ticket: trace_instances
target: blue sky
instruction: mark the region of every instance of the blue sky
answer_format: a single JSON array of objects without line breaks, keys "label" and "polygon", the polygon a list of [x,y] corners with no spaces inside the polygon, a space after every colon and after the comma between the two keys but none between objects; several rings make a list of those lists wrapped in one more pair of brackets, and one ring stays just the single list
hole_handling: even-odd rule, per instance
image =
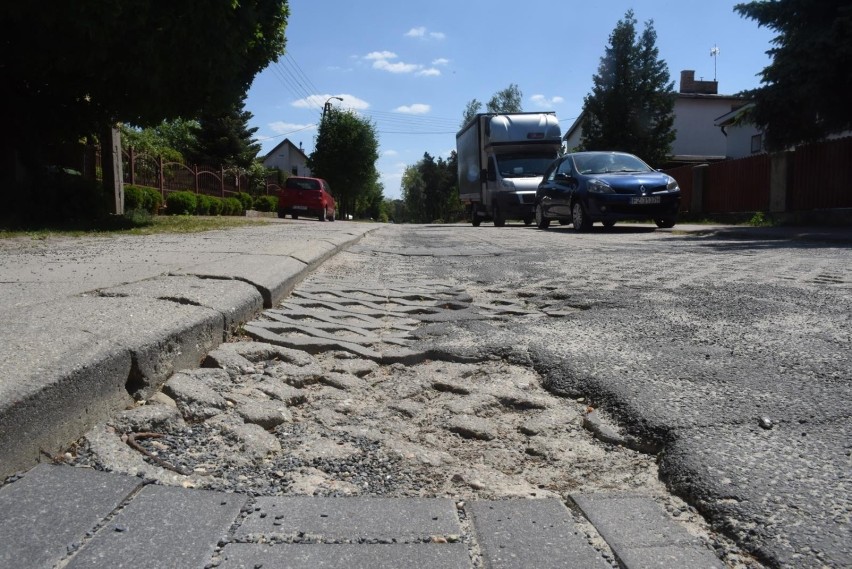
[{"label": "blue sky", "polygon": [[[564,132],[578,115],[614,26],[630,7],[635,11],[640,33],[646,20],[653,19],[660,53],[678,89],[681,69],[694,69],[696,79],[718,80],[720,94],[731,94],[760,85],[758,74],[770,61],[766,54],[774,33],[732,11],[736,1],[714,0],[599,0],[583,2],[560,0],[530,0],[521,3],[502,0],[364,0],[355,3],[338,0],[290,0],[286,54],[256,77],[245,102],[264,155],[286,138],[311,153],[324,102],[332,95],[344,99],[333,104],[359,112],[375,123],[380,145],[379,170],[386,198],[399,198],[402,171],[428,153],[446,158],[455,146],[455,138],[466,103],[475,98],[486,103],[494,93],[514,83],[521,88],[524,111],[555,110]],[[714,58],[709,54],[715,45],[720,53]]]}]

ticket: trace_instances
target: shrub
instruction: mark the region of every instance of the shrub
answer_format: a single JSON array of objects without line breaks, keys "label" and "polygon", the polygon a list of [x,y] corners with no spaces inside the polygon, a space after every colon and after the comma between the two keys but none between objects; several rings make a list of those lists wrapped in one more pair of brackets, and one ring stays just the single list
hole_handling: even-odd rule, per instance
[{"label": "shrub", "polygon": [[197,206],[197,202],[196,195],[187,191],[181,191],[168,194],[166,201],[167,212],[171,215],[191,215],[195,213]]},{"label": "shrub", "polygon": [[278,203],[278,199],[276,196],[266,195],[256,197],[254,204],[254,209],[258,211],[266,212],[270,212],[277,211]]},{"label": "shrub", "polygon": [[126,185],[124,188],[124,211],[131,211],[138,210],[144,208],[144,194],[142,188],[130,185]]},{"label": "shrub", "polygon": [[236,194],[236,199],[238,199],[241,205],[241,209],[244,213],[244,211],[252,208],[254,200],[251,195],[245,192],[240,192]]},{"label": "shrub", "polygon": [[209,197],[210,200],[209,215],[213,216],[217,216],[222,215],[223,210],[224,206],[222,199],[214,196]]},{"label": "shrub", "polygon": [[152,226],[153,220],[151,213],[145,209],[141,208],[134,208],[136,209],[125,210],[124,216],[128,221],[132,227]]},{"label": "shrub", "polygon": [[209,215],[211,206],[212,198],[209,196],[202,194],[198,194],[196,200],[196,215]]},{"label": "shrub", "polygon": [[153,215],[157,215],[163,203],[163,199],[161,194],[157,189],[146,187],[142,187],[143,196],[142,207]]},{"label": "shrub", "polygon": [[222,215],[231,215],[236,216],[243,215],[244,212],[242,203],[236,198],[232,197],[228,197],[223,200],[224,203]]}]

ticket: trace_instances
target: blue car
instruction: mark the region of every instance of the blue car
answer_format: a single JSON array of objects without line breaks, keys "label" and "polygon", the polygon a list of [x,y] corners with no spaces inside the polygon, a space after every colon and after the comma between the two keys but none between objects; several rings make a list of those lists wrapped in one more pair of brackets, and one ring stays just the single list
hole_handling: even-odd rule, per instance
[{"label": "blue car", "polygon": [[547,169],[537,190],[535,204],[535,221],[538,228],[546,229],[552,220],[558,220],[563,224],[572,223],[576,231],[589,231],[594,222],[600,222],[606,227],[611,227],[619,220],[653,220],[660,228],[671,228],[676,224],[682,194],[674,178],[652,168],[636,156],[627,153],[594,151],[567,154],[554,161]]}]

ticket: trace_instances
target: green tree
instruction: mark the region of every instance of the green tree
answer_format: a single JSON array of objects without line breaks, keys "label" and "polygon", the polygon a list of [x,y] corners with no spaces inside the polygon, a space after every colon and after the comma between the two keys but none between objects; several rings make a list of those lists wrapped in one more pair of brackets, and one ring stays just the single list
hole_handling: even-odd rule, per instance
[{"label": "green tree", "polygon": [[772,63],[761,72],[761,87],[746,93],[756,103],[750,119],[766,132],[767,148],[778,150],[800,143],[819,140],[832,133],[852,129],[852,56],[852,5],[848,1],[828,0],[775,0],[737,4],[734,8],[741,16],[756,20],[759,26],[765,26],[779,33],[772,41],[773,47],[767,52],[772,58]]},{"label": "green tree", "polygon": [[463,117],[461,122],[460,127],[464,127],[473,117],[481,111],[482,107],[482,103],[474,98],[466,104],[465,110],[463,112]]},{"label": "green tree", "polygon": [[[486,112],[491,113],[513,113],[522,112],[522,93],[516,84],[510,84],[508,87],[495,93],[486,105]],[[463,113],[461,127],[467,124],[474,116],[482,111],[483,103],[474,98],[467,103]]]},{"label": "green tree", "polygon": [[0,9],[4,30],[0,43],[0,79],[7,101],[2,107],[3,141],[0,153],[16,155],[27,168],[40,164],[40,149],[49,144],[72,143],[122,122],[142,127],[156,125],[167,119],[195,118],[202,109],[227,108],[245,94],[255,75],[283,53],[285,45],[284,31],[289,13],[286,0],[250,0],[214,3],[198,0],[155,4],[144,0],[94,0],[83,2],[48,1],[43,3],[5,2]]},{"label": "green tree", "polygon": [[425,200],[424,183],[418,164],[406,166],[402,176],[401,185],[402,200],[406,217],[405,221],[419,223],[425,223],[427,217],[425,205]]},{"label": "green tree", "polygon": [[506,88],[494,94],[487,104],[485,109],[490,113],[517,113],[522,112],[522,94],[517,84],[512,83]]},{"label": "green tree", "polygon": [[332,107],[326,111],[325,115],[319,126],[314,149],[308,159],[308,166],[314,174],[327,180],[336,196],[341,218],[356,211],[356,204],[358,199],[369,192],[378,182],[378,173],[375,166],[378,156],[378,141],[374,124],[369,119],[361,118],[351,110],[342,110]]},{"label": "green tree", "polygon": [[195,139],[189,150],[188,160],[196,164],[202,164],[217,167],[221,166],[248,169],[253,163],[260,149],[260,144],[253,141],[254,133],[259,129],[247,127],[253,115],[244,109],[244,96],[226,111],[202,111],[198,123],[198,127],[194,130]]},{"label": "green tree", "polygon": [[632,10],[628,10],[623,19],[618,22],[611,35],[593,82],[592,91],[584,99],[581,148],[587,150],[619,150],[636,154],[652,165],[662,165],[670,154],[675,135],[673,128],[674,114],[674,84],[670,79],[667,66],[658,56],[655,32],[652,21],[646,22],[644,32],[637,39],[636,20]]},{"label": "green tree", "polygon": [[121,124],[121,133],[122,145],[125,150],[132,147],[138,152],[144,153],[153,157],[161,156],[170,161],[183,161],[185,156],[195,141],[195,130],[198,126],[198,122],[194,120],[175,119],[171,121],[165,121],[153,127],[141,128]]},{"label": "green tree", "polygon": [[438,220],[448,222],[458,220],[463,208],[458,198],[457,177],[457,157],[454,150],[447,161],[442,158],[436,159],[426,152],[423,158],[414,165],[406,167],[402,180],[402,194],[408,220],[418,223],[430,223]]}]

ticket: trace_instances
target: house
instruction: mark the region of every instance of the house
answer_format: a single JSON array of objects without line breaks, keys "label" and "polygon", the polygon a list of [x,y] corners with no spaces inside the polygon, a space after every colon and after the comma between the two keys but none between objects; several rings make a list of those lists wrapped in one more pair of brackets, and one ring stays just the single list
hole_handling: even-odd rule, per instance
[{"label": "house", "polygon": [[[719,118],[743,106],[746,102],[742,97],[735,95],[718,95],[718,81],[695,80],[694,70],[683,70],[681,74],[679,90],[675,98],[673,127],[676,132],[676,137],[672,145],[671,165],[720,161],[728,157],[728,141],[725,134],[714,122]],[[567,148],[571,149],[579,145],[582,135],[582,112],[563,137]]]},{"label": "house", "polygon": [[285,139],[273,148],[262,160],[264,167],[271,169],[277,169],[290,175],[305,176],[311,176],[311,172],[307,165],[307,156],[300,147],[296,147],[289,139]]},{"label": "house", "polygon": [[731,159],[742,158],[765,152],[763,132],[748,120],[748,112],[755,106],[752,102],[716,118],[714,124],[726,136],[726,158]]}]

